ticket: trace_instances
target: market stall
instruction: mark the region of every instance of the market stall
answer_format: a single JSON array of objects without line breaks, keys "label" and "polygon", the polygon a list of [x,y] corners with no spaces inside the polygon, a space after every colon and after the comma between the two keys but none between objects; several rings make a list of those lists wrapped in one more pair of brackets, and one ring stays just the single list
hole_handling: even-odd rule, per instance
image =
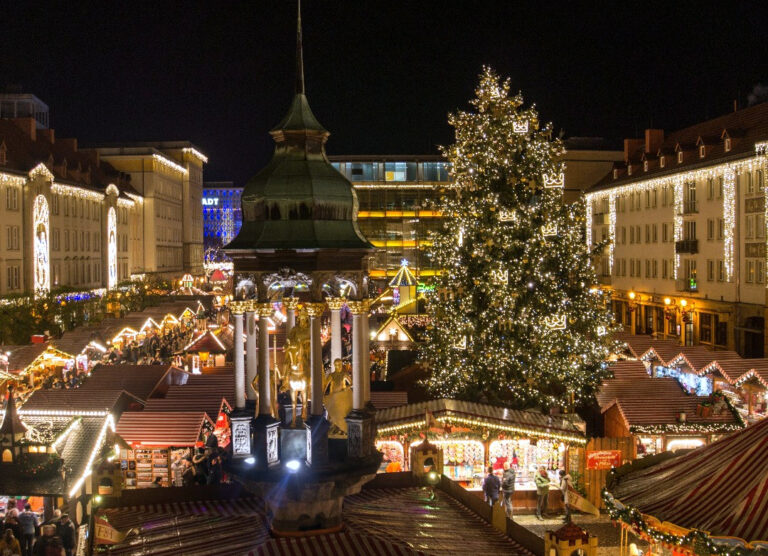
[{"label": "market stall", "polygon": [[768,514],[765,510],[768,499],[768,467],[764,464],[768,456],[768,421],[764,420],[705,447],[649,465],[642,461],[618,469],[609,480],[604,498],[612,519],[621,523],[623,527],[651,543],[652,553],[664,556],[715,554],[745,555],[756,554],[758,548],[768,548]]},{"label": "market stall", "polygon": [[384,455],[381,472],[410,469],[410,451],[426,438],[433,444],[443,449],[444,474],[471,490],[479,490],[487,467],[492,466],[501,475],[503,463],[508,462],[516,468],[516,499],[524,505],[532,504],[535,496],[534,473],[543,465],[556,485],[558,470],[579,471],[572,467],[579,458],[569,458],[569,451],[584,447],[586,440],[583,431],[574,421],[562,416],[547,416],[539,412],[515,410],[471,402],[443,399],[379,410],[376,415],[377,431],[377,447]]},{"label": "market stall", "polygon": [[204,446],[208,436],[213,433],[215,422],[204,411],[159,412],[155,411],[124,412],[117,423],[116,432],[132,449],[121,449],[119,458],[126,489],[149,487],[156,478],[161,477],[161,486],[172,486],[171,464],[176,457],[184,457],[190,455],[195,448]]}]

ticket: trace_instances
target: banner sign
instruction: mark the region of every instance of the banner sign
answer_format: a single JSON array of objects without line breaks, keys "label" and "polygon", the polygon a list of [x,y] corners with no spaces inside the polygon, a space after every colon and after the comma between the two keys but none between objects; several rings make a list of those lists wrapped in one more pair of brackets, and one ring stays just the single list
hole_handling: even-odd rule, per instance
[{"label": "banner sign", "polygon": [[594,451],[587,451],[586,455],[587,465],[586,464],[587,469],[598,470],[607,470],[621,465],[622,458],[622,454],[620,450],[598,450]]}]

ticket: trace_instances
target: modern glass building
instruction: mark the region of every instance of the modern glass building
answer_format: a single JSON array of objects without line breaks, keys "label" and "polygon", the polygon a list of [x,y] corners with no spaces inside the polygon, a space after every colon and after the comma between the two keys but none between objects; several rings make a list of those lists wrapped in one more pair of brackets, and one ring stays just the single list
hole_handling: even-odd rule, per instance
[{"label": "modern glass building", "polygon": [[235,187],[233,182],[204,182],[203,187],[203,194],[202,198],[204,230],[204,248],[207,260],[212,252],[216,252],[224,245],[230,242],[238,233],[242,224],[241,205],[242,188]]}]

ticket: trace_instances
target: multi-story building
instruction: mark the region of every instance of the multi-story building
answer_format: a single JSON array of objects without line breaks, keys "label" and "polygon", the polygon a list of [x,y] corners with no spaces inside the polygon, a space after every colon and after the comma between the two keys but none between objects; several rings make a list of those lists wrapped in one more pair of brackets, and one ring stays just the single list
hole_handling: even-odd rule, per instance
[{"label": "multi-story building", "polygon": [[[143,161],[143,170],[130,174],[129,156],[122,158],[109,149],[80,149],[75,138],[56,138],[54,130],[42,127],[36,118],[0,119],[0,295],[47,290],[63,285],[85,290],[112,286],[136,274],[157,273],[177,279],[185,272],[201,273],[202,268],[202,222],[201,197],[203,156],[188,143],[165,145]],[[108,159],[117,160],[118,169]]]},{"label": "multi-story building", "polygon": [[601,281],[611,292],[615,319],[633,333],[652,333],[660,337],[677,339],[686,345],[703,344],[718,348],[735,350],[746,356],[763,356],[765,343],[766,269],[766,147],[768,143],[768,103],[744,109],[666,135],[662,129],[648,129],[643,139],[625,140],[624,160],[587,193],[587,241],[592,244],[607,242],[596,262]]},{"label": "multi-story building", "polygon": [[[329,156],[334,167],[353,183],[359,201],[358,223],[361,231],[371,243],[379,249],[372,263],[370,277],[380,279],[395,275],[401,266],[401,260],[406,259],[419,277],[433,276],[436,270],[426,256],[425,249],[429,244],[429,233],[440,225],[441,214],[431,209],[431,204],[450,182],[450,166],[441,156]],[[597,138],[572,138],[565,141],[567,151],[564,158],[565,165],[566,201],[573,201],[580,197],[583,191],[594,184],[610,170],[615,162],[622,160],[622,152],[607,149],[604,140]]]},{"label": "multi-story building", "polygon": [[214,257],[224,253],[219,249],[233,240],[239,231],[242,224],[241,200],[242,188],[235,187],[233,182],[205,182],[203,186],[202,209],[204,227],[203,232],[204,250],[207,257],[209,253]]},{"label": "multi-story building", "polygon": [[140,224],[143,229],[131,234],[131,251],[137,266],[143,273],[176,274],[184,272],[198,275],[202,273],[203,253],[203,219],[202,208],[203,166],[208,160],[193,144],[185,141],[167,141],[152,143],[132,143],[119,146],[104,146],[95,148],[102,159],[127,176],[131,185],[143,198],[143,210]]}]

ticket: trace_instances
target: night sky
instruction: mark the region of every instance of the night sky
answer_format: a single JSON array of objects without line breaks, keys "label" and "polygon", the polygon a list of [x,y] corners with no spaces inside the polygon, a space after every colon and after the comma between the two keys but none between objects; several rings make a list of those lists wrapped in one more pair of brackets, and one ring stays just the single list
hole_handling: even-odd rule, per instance
[{"label": "night sky", "polygon": [[[512,78],[513,88],[522,90],[527,102],[535,101],[543,117],[568,136],[604,136],[617,142],[650,126],[673,129],[732,110],[734,98],[744,107],[755,86],[768,84],[768,50],[766,43],[767,2],[631,2],[528,2],[477,0],[409,1],[304,0],[303,11],[307,94],[316,117],[331,133],[328,154],[433,154],[437,145],[452,140],[445,114],[467,103],[482,65],[489,64]],[[273,144],[266,133],[287,111],[294,84],[295,4],[294,0],[241,2],[89,2],[3,2],[0,48],[0,85],[19,84],[49,104],[57,136],[76,136],[81,143],[190,139],[211,157],[204,179],[244,182],[267,161]]]}]

